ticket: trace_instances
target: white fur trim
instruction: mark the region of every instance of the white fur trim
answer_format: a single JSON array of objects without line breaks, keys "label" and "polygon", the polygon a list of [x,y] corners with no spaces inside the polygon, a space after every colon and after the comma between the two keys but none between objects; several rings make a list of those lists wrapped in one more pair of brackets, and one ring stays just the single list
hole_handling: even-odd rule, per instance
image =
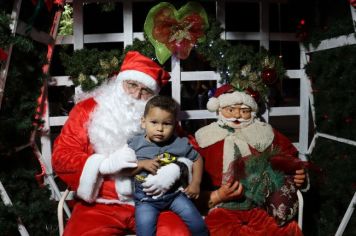
[{"label": "white fur trim", "polygon": [[208,101],[207,105],[207,109],[211,112],[214,112],[218,110],[220,106],[219,99],[215,98],[216,97],[211,97]]},{"label": "white fur trim", "polygon": [[251,108],[253,112],[257,112],[258,108],[257,104],[254,98],[248,94],[241,92],[240,92],[242,99],[243,99],[242,104],[244,104],[250,107]]},{"label": "white fur trim", "polygon": [[255,121],[255,122],[244,128],[240,129],[237,130],[237,132],[236,136],[240,139],[246,142],[250,145],[252,146],[260,152],[261,152],[267,149],[272,143],[274,139],[274,134],[272,126],[270,124],[256,120]]},{"label": "white fur trim", "polygon": [[[223,154],[223,173],[226,173],[232,161],[239,157],[243,157],[251,154],[250,148],[248,144],[245,141],[238,139],[238,135],[229,135],[229,136],[225,138]],[[237,147],[241,155],[236,155],[235,151],[236,147]]]},{"label": "white fur trim", "polygon": [[[229,136],[224,139],[223,153],[223,165],[222,172],[223,174],[226,173],[232,161],[233,161],[238,157],[235,152],[235,141],[233,136]],[[225,184],[225,180],[223,177],[222,182],[222,184]]]},{"label": "white fur trim", "polygon": [[232,161],[236,160],[236,155],[235,150],[237,146],[241,155],[241,157],[247,156],[251,154],[250,145],[256,149],[260,152],[264,151],[272,144],[274,137],[273,129],[269,124],[257,121],[244,128],[240,129],[236,129],[235,133],[230,135],[226,138],[224,143],[223,166],[223,174],[227,171]]},{"label": "white fur trim", "polygon": [[228,134],[228,130],[224,129],[219,126],[217,122],[214,122],[210,124],[204,127],[203,127],[196,132],[195,135],[196,140],[201,148],[204,148],[224,139]]},{"label": "white fur trim", "polygon": [[266,150],[272,143],[274,139],[274,133],[272,128],[269,124],[255,120],[253,123],[248,126],[241,129],[235,129],[234,133],[229,132],[225,129],[220,127],[217,122],[212,123],[198,130],[195,134],[196,139],[200,147],[203,148],[207,147],[216,143],[219,141],[224,140],[223,161],[223,174],[227,171],[232,161],[236,159],[235,147],[237,147],[242,157],[252,154],[251,153],[249,145],[255,148],[260,152]]},{"label": "white fur trim", "polygon": [[[207,107],[209,111],[217,111],[219,107],[221,108],[232,105],[238,104],[242,104],[246,105],[252,109],[255,113],[258,109],[258,108],[257,104],[253,97],[244,92],[234,91],[236,92],[223,94],[216,98],[211,101],[209,100],[207,104]],[[216,102],[215,99],[219,99]]]},{"label": "white fur trim", "polygon": [[79,186],[77,190],[77,193],[78,197],[79,197],[87,202],[91,203],[95,201],[98,194],[99,189],[103,181],[103,179],[99,173],[99,169],[101,162],[105,159],[105,155],[96,154],[92,154],[87,160],[84,166],[80,179]]},{"label": "white fur trim", "polygon": [[155,79],[149,75],[144,73],[140,71],[134,70],[127,70],[120,72],[117,77],[117,80],[133,80],[141,83],[145,85],[152,90],[157,94],[159,92],[160,88]]},{"label": "white fur trim", "polygon": [[228,106],[236,104],[242,104],[243,100],[242,95],[242,93],[236,91],[232,93],[229,93],[223,94],[218,97],[220,103],[220,107],[222,108]]},{"label": "white fur trim", "polygon": [[134,185],[133,187],[133,182],[131,177],[121,176],[116,176],[115,181],[115,185],[116,191],[118,195],[121,202],[125,202],[132,201],[133,193]]},{"label": "white fur trim", "polygon": [[179,157],[177,161],[183,163],[187,166],[188,170],[188,182],[191,183],[192,179],[192,175],[193,171],[192,170],[193,162],[187,158],[183,157]]},{"label": "white fur trim", "polygon": [[123,202],[119,200],[113,199],[109,199],[99,198],[95,201],[98,203],[109,204],[125,204],[134,206],[134,201],[132,200]]}]

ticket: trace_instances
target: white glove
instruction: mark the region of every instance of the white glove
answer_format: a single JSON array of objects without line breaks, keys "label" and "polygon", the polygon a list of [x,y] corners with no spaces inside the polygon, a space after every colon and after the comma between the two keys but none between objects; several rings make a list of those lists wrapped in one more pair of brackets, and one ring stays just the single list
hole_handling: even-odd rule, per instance
[{"label": "white glove", "polygon": [[99,170],[101,174],[115,174],[125,168],[133,168],[137,167],[137,161],[135,153],[131,148],[130,149],[126,143],[125,146],[122,148],[109,155],[107,158],[102,161],[100,165]]},{"label": "white glove", "polygon": [[151,175],[151,174],[146,177],[145,181],[142,185],[143,187],[143,191],[148,195],[153,195],[154,197],[152,198],[157,198],[161,196],[167,192],[179,178],[180,176],[180,170],[179,166],[173,163],[166,165],[159,168],[156,174],[157,175]]}]

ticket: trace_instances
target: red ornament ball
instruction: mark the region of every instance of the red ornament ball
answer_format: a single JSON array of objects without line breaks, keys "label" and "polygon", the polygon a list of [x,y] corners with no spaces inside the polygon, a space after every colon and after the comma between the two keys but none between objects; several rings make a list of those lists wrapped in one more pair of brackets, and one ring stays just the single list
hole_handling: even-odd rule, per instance
[{"label": "red ornament ball", "polygon": [[352,123],[352,118],[350,117],[346,117],[345,119],[345,123],[350,124]]},{"label": "red ornament ball", "polygon": [[272,85],[277,82],[277,73],[275,69],[271,68],[264,68],[262,71],[261,75],[262,79],[266,85]]},{"label": "red ornament ball", "polygon": [[251,96],[252,97],[253,97],[256,102],[259,102],[260,100],[260,96],[259,92],[252,89],[252,88],[249,87],[244,91]]}]

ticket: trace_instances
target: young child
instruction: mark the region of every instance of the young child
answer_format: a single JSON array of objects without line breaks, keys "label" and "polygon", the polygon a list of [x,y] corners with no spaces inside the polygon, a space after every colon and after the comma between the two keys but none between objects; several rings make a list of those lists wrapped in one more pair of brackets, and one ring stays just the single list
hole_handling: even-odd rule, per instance
[{"label": "young child", "polygon": [[[177,104],[173,99],[163,96],[155,96],[147,102],[143,116],[141,120],[141,126],[146,132],[131,139],[128,144],[135,151],[138,162],[138,166],[135,172],[139,174],[135,179],[135,194],[134,192],[135,208],[136,234],[139,236],[148,235],[155,235],[157,219],[160,212],[164,210],[170,210],[179,215],[186,224],[193,235],[208,235],[208,230],[199,212],[189,198],[198,199],[200,191],[200,185],[203,169],[203,164],[201,156],[193,149],[186,138],[180,138],[174,135],[177,119]],[[191,181],[182,193],[176,183],[165,194],[147,193],[143,190],[143,185],[148,174],[155,175],[161,167],[162,156],[168,156],[171,160],[178,159],[186,159],[193,160]],[[174,162],[167,165],[176,165]]]}]

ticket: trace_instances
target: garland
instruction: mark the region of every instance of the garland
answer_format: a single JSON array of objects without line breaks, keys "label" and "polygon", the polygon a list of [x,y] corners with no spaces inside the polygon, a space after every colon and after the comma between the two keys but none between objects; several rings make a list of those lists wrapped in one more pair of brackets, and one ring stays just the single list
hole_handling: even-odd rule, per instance
[{"label": "garland", "polygon": [[353,22],[352,17],[350,13],[350,4],[352,5],[356,4],[354,0],[349,0],[349,4],[347,4],[347,1],[341,1],[337,3],[332,0],[316,1],[318,0],[310,0],[304,8],[310,8],[310,6],[314,6],[314,9],[305,18],[301,19],[297,25],[297,34],[298,38],[302,41],[304,46],[309,49],[310,45],[317,47],[323,39],[324,40],[344,35],[348,35],[354,33],[356,38],[355,27],[355,22]]},{"label": "garland", "polygon": [[[206,32],[206,40],[197,44],[193,49],[207,61],[209,62],[210,66],[220,74],[221,78],[221,83],[231,83],[236,89],[243,90],[250,90],[257,93],[255,95],[260,97],[262,101],[267,101],[269,86],[274,84],[277,79],[283,79],[285,72],[281,60],[270,55],[267,50],[261,48],[260,52],[255,53],[251,47],[245,46],[240,44],[232,45],[227,41],[220,38],[220,33],[224,30],[216,20],[210,20],[210,26]],[[65,69],[65,73],[68,74],[76,86],[81,86],[83,91],[89,91],[95,88],[101,84],[108,78],[118,72],[123,59],[127,51],[132,50],[136,50],[149,57],[158,63],[154,48],[145,35],[145,40],[135,39],[132,45],[125,47],[124,51],[121,55],[117,50],[103,51],[99,51],[96,49],[84,49],[76,50],[71,56],[64,52],[59,53]],[[273,81],[268,85],[269,76],[264,81],[263,76],[270,69]]]},{"label": "garland", "polygon": [[73,9],[69,4],[65,4],[64,6],[64,10],[61,16],[61,18],[58,31],[58,35],[73,35]]},{"label": "garland", "polygon": [[[12,34],[9,25],[11,21],[9,17],[5,12],[0,11],[0,47],[6,51],[11,43],[13,46],[11,58],[11,63],[8,71],[4,95],[1,108],[0,117],[0,180],[3,184],[12,201],[12,206],[4,205],[3,201],[0,201],[0,231],[2,235],[18,235],[18,221],[20,218],[30,235],[56,235],[58,230],[56,215],[56,201],[50,198],[50,192],[48,188],[44,186],[40,187],[34,176],[40,169],[36,158],[31,147],[26,147],[30,139],[34,126],[36,109],[38,105],[36,99],[38,98],[44,75],[43,76],[41,67],[45,64],[46,46],[33,43],[31,39]],[[7,61],[0,61],[0,65]]]},{"label": "garland", "polygon": [[315,114],[317,129],[320,132],[348,139],[355,140],[356,134],[356,101],[352,98],[356,92],[356,80],[355,82],[356,71],[355,67],[356,63],[356,45],[352,45],[313,53],[311,63],[310,61],[306,67],[306,72],[311,79],[312,83],[312,91],[314,96]]},{"label": "garland", "polygon": [[[223,31],[219,22],[210,20],[211,24],[209,29],[206,34],[206,41],[198,44],[196,49],[199,54],[201,54],[220,75],[222,83],[229,83],[238,90],[247,90],[254,97],[262,102],[266,102],[268,99],[269,86],[274,84],[278,79],[282,79],[285,75],[285,70],[282,65],[282,61],[278,58],[271,56],[266,49],[262,48],[256,53],[251,47],[240,44],[232,45],[227,41],[220,38],[220,36]],[[268,76],[267,72],[271,72]]]},{"label": "garland", "polygon": [[33,50],[33,46],[30,40],[27,39],[23,37],[15,35],[13,35],[9,26],[11,22],[9,15],[7,15],[5,11],[0,11],[0,66],[4,63],[6,62],[8,56],[7,51],[8,48],[11,44],[18,47],[18,48],[24,52],[27,52]]}]

